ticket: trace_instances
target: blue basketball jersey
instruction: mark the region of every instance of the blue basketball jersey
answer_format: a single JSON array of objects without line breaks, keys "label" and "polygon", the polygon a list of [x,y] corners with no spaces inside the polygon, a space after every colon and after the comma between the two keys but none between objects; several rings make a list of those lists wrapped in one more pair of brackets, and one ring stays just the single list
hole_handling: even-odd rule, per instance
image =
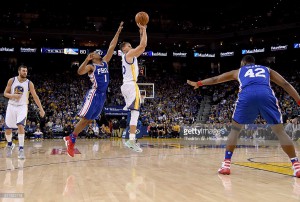
[{"label": "blue basketball jersey", "polygon": [[270,70],[268,67],[260,65],[256,65],[248,65],[242,66],[239,70],[238,80],[240,84],[240,90],[235,104],[235,108],[233,114],[233,120],[241,124],[253,124],[255,120],[259,114],[266,120],[268,124],[277,124],[282,123],[282,118],[281,111],[279,106],[278,101],[270,85]]},{"label": "blue basketball jersey", "polygon": [[249,65],[243,66],[240,68],[239,75],[240,91],[244,89],[249,86],[258,86],[262,87],[271,88],[270,85],[270,71],[268,67],[260,65],[256,65],[252,64],[254,65]]},{"label": "blue basketball jersey", "polygon": [[104,62],[101,64],[97,64],[93,63],[94,69],[93,73],[92,73],[88,75],[92,83],[91,89],[89,89],[83,101],[81,109],[78,114],[80,117],[84,117],[89,120],[93,120],[98,118],[102,111],[106,98],[106,92],[108,87],[109,81],[109,75],[108,66],[107,62],[102,61]]},{"label": "blue basketball jersey", "polygon": [[94,72],[90,74],[89,75],[90,79],[92,83],[92,89],[96,89],[98,93],[99,92],[106,92],[108,87],[110,77],[109,79],[109,77],[108,64],[104,60],[102,64],[96,64],[94,63],[93,65],[95,68]]}]

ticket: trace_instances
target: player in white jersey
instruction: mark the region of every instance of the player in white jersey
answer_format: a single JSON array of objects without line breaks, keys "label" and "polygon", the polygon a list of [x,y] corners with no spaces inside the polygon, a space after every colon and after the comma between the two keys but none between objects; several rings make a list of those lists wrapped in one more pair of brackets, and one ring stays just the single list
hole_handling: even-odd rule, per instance
[{"label": "player in white jersey", "polygon": [[14,77],[9,79],[6,87],[4,93],[4,97],[9,99],[6,112],[5,119],[5,133],[6,139],[8,143],[6,148],[7,152],[7,157],[11,157],[13,149],[15,145],[12,141],[12,130],[17,129],[18,131],[19,152],[18,157],[20,159],[25,159],[24,150],[24,140],[25,132],[24,127],[26,123],[27,114],[28,110],[29,98],[29,92],[32,96],[39,109],[40,116],[43,117],[45,113],[38,96],[37,95],[35,90],[34,85],[31,81],[27,79],[27,66],[21,65],[18,69],[19,76]]},{"label": "player in white jersey", "polygon": [[137,124],[139,116],[140,102],[141,102],[140,97],[140,93],[139,88],[137,84],[138,74],[139,72],[138,67],[138,63],[137,58],[144,52],[147,45],[147,36],[146,27],[139,24],[136,25],[140,28],[140,44],[136,48],[132,48],[130,43],[124,42],[120,44],[120,49],[123,53],[122,58],[123,83],[121,87],[121,91],[125,100],[126,104],[125,109],[130,109],[130,113],[131,113],[129,126],[130,126],[129,136],[129,140],[124,144],[128,147],[137,152],[142,152],[142,150],[136,142],[136,134]]}]

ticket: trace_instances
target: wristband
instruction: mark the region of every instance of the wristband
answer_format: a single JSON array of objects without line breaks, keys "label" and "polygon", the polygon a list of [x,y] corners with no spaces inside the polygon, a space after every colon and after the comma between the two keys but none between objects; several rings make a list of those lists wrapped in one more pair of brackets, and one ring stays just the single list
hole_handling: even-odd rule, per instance
[{"label": "wristband", "polygon": [[[198,87],[199,86],[203,86],[202,82],[201,81],[201,80],[197,82]],[[298,105],[300,101],[300,100],[299,100]]]},{"label": "wristband", "polygon": [[298,105],[299,107],[300,105],[300,101],[299,99],[297,103]]}]

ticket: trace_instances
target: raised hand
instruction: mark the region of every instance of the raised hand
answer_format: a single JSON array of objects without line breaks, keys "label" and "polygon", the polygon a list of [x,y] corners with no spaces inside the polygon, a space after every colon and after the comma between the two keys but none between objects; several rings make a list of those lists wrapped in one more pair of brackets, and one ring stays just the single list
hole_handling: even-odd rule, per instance
[{"label": "raised hand", "polygon": [[122,21],[121,21],[118,29],[117,32],[120,33],[123,28],[123,26],[124,22]]},{"label": "raised hand", "polygon": [[187,84],[188,84],[194,87],[194,89],[195,89],[199,88],[198,84],[196,84],[198,83],[193,81],[187,80]]}]

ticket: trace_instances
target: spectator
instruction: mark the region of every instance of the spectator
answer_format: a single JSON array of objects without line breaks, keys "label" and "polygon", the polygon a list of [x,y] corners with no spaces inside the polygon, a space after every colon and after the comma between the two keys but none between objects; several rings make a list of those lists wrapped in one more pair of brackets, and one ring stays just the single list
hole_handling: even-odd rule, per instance
[{"label": "spectator", "polygon": [[36,128],[36,130],[33,134],[36,140],[40,140],[43,138],[42,134],[43,136],[43,132],[39,129],[41,128]]},{"label": "spectator", "polygon": [[120,125],[118,120],[117,119],[113,119],[112,124],[112,137],[118,137],[119,135],[120,129]]},{"label": "spectator", "polygon": [[118,137],[121,137],[123,133],[123,132],[126,128],[127,124],[127,122],[124,116],[123,116],[120,121],[119,123],[120,127],[120,129],[118,130],[120,130],[118,134]]}]

